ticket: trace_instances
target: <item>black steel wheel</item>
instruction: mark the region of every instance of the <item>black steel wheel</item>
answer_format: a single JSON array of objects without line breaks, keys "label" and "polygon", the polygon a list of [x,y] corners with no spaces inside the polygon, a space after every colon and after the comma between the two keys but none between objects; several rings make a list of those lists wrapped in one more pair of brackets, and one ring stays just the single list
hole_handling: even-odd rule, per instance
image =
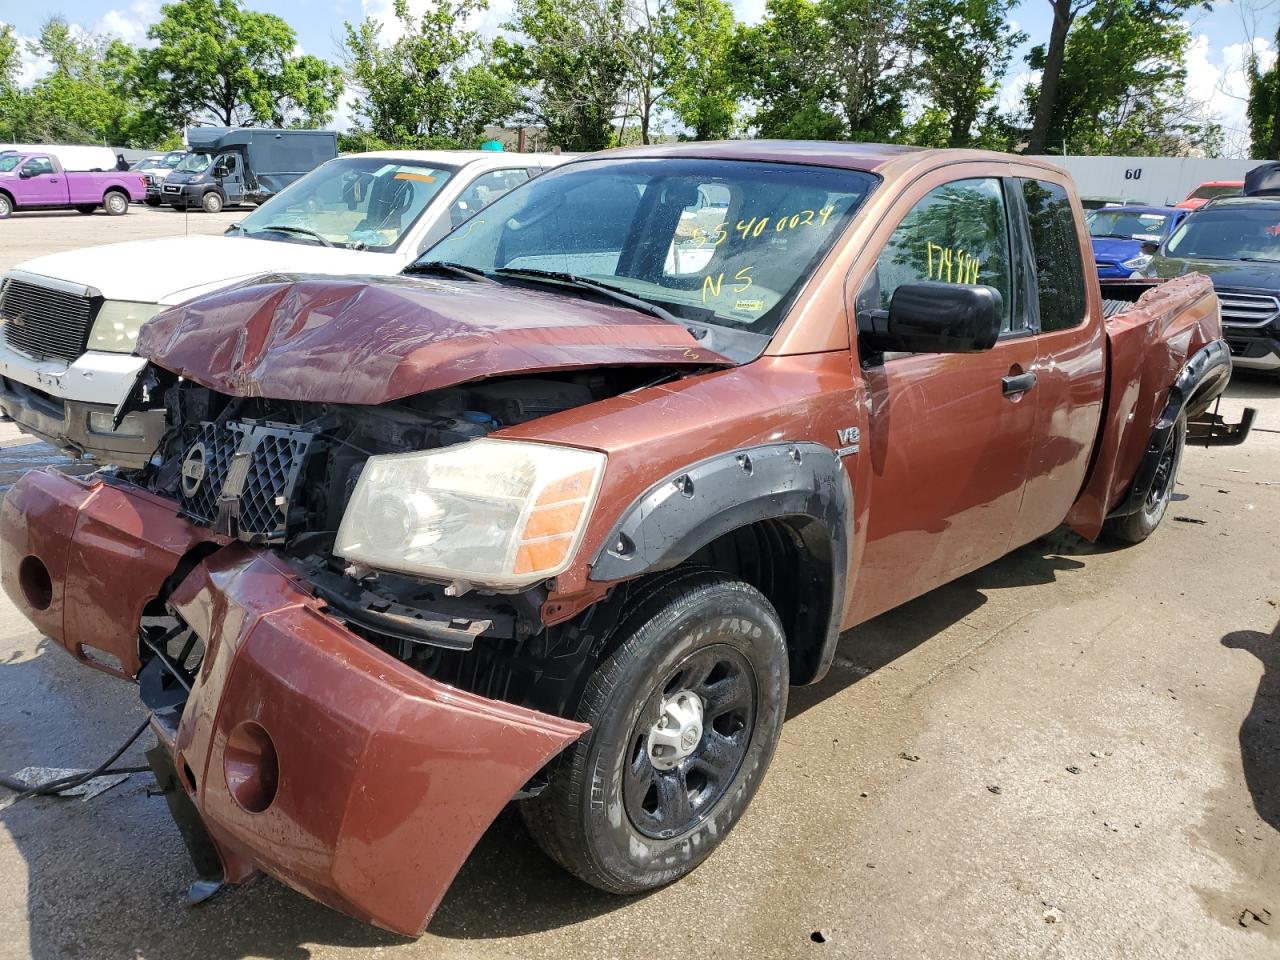
[{"label": "black steel wheel", "polygon": [[1148,538],[1160,524],[1172,499],[1184,450],[1187,430],[1185,415],[1179,415],[1157,466],[1151,487],[1139,509],[1129,515],[1112,518],[1106,521],[1103,530],[1108,539],[1123,544],[1136,544]]},{"label": "black steel wheel", "polygon": [[745,757],[755,722],[757,684],[750,662],[735,648],[725,644],[716,644],[697,651],[685,659],[647,701],[632,732],[632,756],[625,772],[624,805],[635,829],[652,838],[668,838],[688,832],[702,820],[733,782]]},{"label": "black steel wheel", "polygon": [[653,889],[687,874],[710,855],[741,817],[762,780],[776,745],[786,707],[789,674],[786,640],[775,610],[757,589],[720,573],[696,569],[673,572],[640,587],[619,618],[605,657],[589,679],[576,718],[590,725],[589,732],[568,750],[542,794],[520,805],[531,834],[548,855],[581,879],[608,892],[624,894]]}]

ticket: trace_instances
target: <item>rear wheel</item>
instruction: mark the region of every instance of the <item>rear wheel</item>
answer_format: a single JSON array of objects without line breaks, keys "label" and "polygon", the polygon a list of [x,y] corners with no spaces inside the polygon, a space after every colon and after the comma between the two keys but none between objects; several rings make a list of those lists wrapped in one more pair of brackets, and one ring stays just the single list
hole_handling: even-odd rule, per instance
[{"label": "rear wheel", "polygon": [[202,208],[206,213],[215,214],[221,212],[223,208],[223,201],[221,195],[216,192],[212,192],[205,193],[202,199]]},{"label": "rear wheel", "polygon": [[1149,492],[1140,509],[1126,516],[1115,517],[1106,521],[1103,530],[1105,536],[1112,541],[1124,544],[1137,544],[1148,538],[1160,524],[1172,498],[1186,440],[1186,423],[1185,414],[1180,414],[1172,430],[1169,440],[1157,466],[1156,473]]},{"label": "rear wheel", "polygon": [[13,203],[11,198],[6,194],[0,192],[0,219],[5,219],[11,216],[13,212]]},{"label": "rear wheel", "polygon": [[740,818],[762,780],[774,752],[787,705],[788,663],[785,635],[776,613],[766,598],[750,585],[710,571],[683,571],[658,584],[619,623],[620,644],[592,674],[576,716],[592,728],[568,753],[542,794],[520,805],[531,834],[549,856],[582,880],[611,893],[628,894],[668,884],[691,871],[711,853]]},{"label": "rear wheel", "polygon": [[103,205],[108,215],[113,216],[118,216],[126,214],[129,208],[129,198],[123,193],[116,191],[112,191],[107,193],[104,197]]}]

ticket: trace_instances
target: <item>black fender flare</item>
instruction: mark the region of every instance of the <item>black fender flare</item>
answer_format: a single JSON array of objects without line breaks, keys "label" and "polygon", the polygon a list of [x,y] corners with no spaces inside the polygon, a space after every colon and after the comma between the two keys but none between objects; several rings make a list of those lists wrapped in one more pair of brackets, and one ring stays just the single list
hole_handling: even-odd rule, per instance
[{"label": "black fender flare", "polygon": [[800,519],[819,525],[830,544],[830,597],[814,598],[826,608],[820,622],[821,637],[788,638],[815,647],[816,654],[792,682],[809,683],[822,679],[831,663],[842,625],[852,552],[853,495],[851,482],[838,455],[831,449],[814,441],[760,445],[717,454],[671,474],[649,488],[622,512],[590,564],[591,581],[623,581],[673,568],[712,542],[733,531],[764,520]]},{"label": "black fender flare", "polygon": [[1145,502],[1156,474],[1157,468],[1170,441],[1178,418],[1188,407],[1193,398],[1210,402],[1225,389],[1230,379],[1232,364],[1229,348],[1225,340],[1219,339],[1209,342],[1189,358],[1179,372],[1169,390],[1165,405],[1155,424],[1148,444],[1136,472],[1129,494],[1108,516],[1113,517],[1130,515],[1140,509]]}]

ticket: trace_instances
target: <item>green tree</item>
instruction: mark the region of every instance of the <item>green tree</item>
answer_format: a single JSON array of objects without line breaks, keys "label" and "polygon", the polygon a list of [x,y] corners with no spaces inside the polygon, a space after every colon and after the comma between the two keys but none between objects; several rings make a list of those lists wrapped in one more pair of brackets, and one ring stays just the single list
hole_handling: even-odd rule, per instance
[{"label": "green tree", "polygon": [[995,96],[1008,67],[1014,49],[1027,40],[1027,34],[1009,29],[1008,13],[1018,0],[916,0],[911,19],[914,44],[920,55],[918,71],[931,107],[925,114],[926,118],[933,114],[933,123],[945,120],[946,132],[944,142],[924,141],[929,145],[961,147],[975,144],[974,126],[985,108]]},{"label": "green tree", "polygon": [[755,26],[739,28],[735,41],[733,60],[737,92],[757,105],[749,123],[758,135],[773,137],[866,140],[896,140],[903,132],[913,53],[906,32],[908,9],[906,0],[769,0],[764,19]]},{"label": "green tree", "polygon": [[[44,23],[37,40],[28,45],[32,53],[48,59],[52,68],[26,91],[19,91],[10,79],[8,94],[0,82],[0,96],[5,102],[4,125],[11,128],[16,140],[78,140],[124,146],[145,145],[163,137],[168,132],[154,123],[136,97],[132,88],[137,62],[136,50],[122,41],[94,36],[72,27],[62,17],[51,17]],[[5,45],[0,42],[0,60]]]},{"label": "green tree", "polygon": [[418,19],[412,15],[405,0],[396,0],[394,10],[401,27],[401,37],[388,43],[382,40],[380,24],[370,18],[357,25],[346,23],[345,54],[353,86],[361,94],[354,111],[362,129],[380,142],[402,146],[454,147],[478,145],[486,125],[501,121],[515,109],[515,93],[512,83],[493,69],[486,45],[476,32],[463,27],[468,18],[486,8],[486,0],[440,0]]},{"label": "green tree", "polygon": [[[1262,159],[1280,160],[1280,58],[1267,70],[1262,70],[1256,51],[1250,55],[1247,67],[1250,89],[1248,104],[1248,117],[1250,125],[1252,156]],[[1280,46],[1280,29],[1276,34],[1277,46]]]},{"label": "green tree", "polygon": [[1185,97],[1185,52],[1190,38],[1183,17],[1193,0],[1099,0],[1077,20],[1066,43],[1056,93],[1056,102],[1046,130],[1045,148],[1061,150],[1064,142],[1072,152],[1107,154],[1151,153],[1182,156],[1193,150],[1212,152],[1221,139],[1221,129],[1205,121],[1201,107]]},{"label": "green tree", "polygon": [[663,31],[662,54],[666,66],[669,102],[672,112],[691,132],[694,140],[727,138],[733,130],[738,102],[733,90],[731,59],[734,47],[734,18],[732,8],[725,0],[673,0]]},{"label": "green tree", "polygon": [[238,0],[176,0],[161,7],[161,19],[147,31],[155,47],[140,53],[139,86],[155,112],[172,125],[180,126],[207,117],[227,125],[275,124],[313,127],[329,123],[343,88],[341,70],[311,55],[296,55],[296,34],[281,17],[249,10]]},{"label": "green tree", "polygon": [[623,33],[623,0],[516,0],[513,20],[504,27],[521,35],[520,40],[495,39],[494,50],[505,74],[521,89],[521,107],[514,113],[520,122],[544,125],[550,143],[572,150],[590,151],[610,146],[615,140],[614,122],[620,117],[629,69],[618,39]]}]

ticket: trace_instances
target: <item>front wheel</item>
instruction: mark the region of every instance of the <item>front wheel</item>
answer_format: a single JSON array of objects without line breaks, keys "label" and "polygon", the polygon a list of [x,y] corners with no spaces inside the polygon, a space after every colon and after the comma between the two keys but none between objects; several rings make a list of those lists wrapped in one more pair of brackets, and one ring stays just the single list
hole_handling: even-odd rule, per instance
[{"label": "front wheel", "polygon": [[542,794],[520,806],[531,835],[548,855],[585,882],[611,893],[628,894],[663,886],[692,871],[714,850],[742,815],[764,777],[779,736],[787,703],[788,659],[784,630],[770,602],[752,586],[711,571],[683,571],[658,582],[622,619],[615,635],[622,641],[591,675],[576,716],[592,729],[571,748]]},{"label": "front wheel", "polygon": [[160,198],[156,197],[148,197],[143,201],[147,206],[155,208],[161,206],[162,202]]},{"label": "front wheel", "polygon": [[75,209],[81,214],[86,215],[90,215],[94,213],[96,209],[96,205],[90,204],[86,204],[82,205],[78,205]]},{"label": "front wheel", "polygon": [[109,192],[104,198],[103,204],[107,214],[111,216],[118,216],[126,214],[129,208],[129,199],[125,194],[118,192]]},{"label": "front wheel", "polygon": [[207,192],[202,199],[202,208],[206,213],[215,214],[221,212],[223,208],[223,201],[221,195],[215,192]]},{"label": "front wheel", "polygon": [[1104,524],[1103,533],[1109,539],[1120,544],[1134,544],[1142,542],[1150,536],[1161,522],[1172,499],[1185,444],[1187,428],[1185,414],[1180,414],[1172,429],[1169,440],[1158,464],[1151,488],[1145,500],[1138,510],[1128,515],[1108,519]]}]

